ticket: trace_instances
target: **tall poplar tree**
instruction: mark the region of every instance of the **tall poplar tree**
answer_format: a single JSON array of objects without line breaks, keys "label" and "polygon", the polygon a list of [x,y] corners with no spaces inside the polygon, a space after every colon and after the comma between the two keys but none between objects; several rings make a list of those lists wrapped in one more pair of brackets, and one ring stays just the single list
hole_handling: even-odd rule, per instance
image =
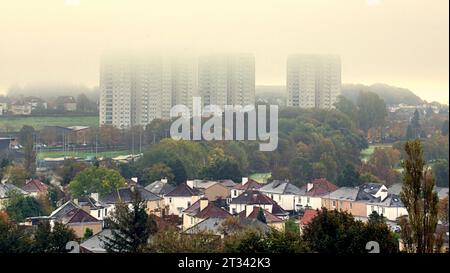
[{"label": "tall poplar tree", "polygon": [[419,140],[405,142],[405,149],[407,156],[403,163],[404,173],[402,190],[400,197],[408,212],[408,221],[402,221],[402,229],[409,229],[412,231],[406,236],[412,236],[409,238],[402,238],[404,242],[411,242],[414,247],[408,247],[410,252],[412,250],[418,253],[429,253],[434,252],[435,240],[435,235],[438,219],[438,197],[434,189],[435,184],[433,176],[430,169],[426,168],[421,144]]}]

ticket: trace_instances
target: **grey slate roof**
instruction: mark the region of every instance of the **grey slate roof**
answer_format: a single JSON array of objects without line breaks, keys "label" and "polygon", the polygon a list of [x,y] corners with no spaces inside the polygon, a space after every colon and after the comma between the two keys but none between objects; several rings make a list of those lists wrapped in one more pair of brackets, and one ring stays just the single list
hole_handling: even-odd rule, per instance
[{"label": "grey slate roof", "polygon": [[400,199],[401,198],[397,195],[393,194],[388,194],[388,196],[383,201],[379,201],[371,202],[371,204],[384,206],[387,207],[404,207],[404,205]]},{"label": "grey slate roof", "polygon": [[146,190],[151,192],[157,195],[164,195],[173,190],[175,187],[167,183],[160,180],[157,180],[150,184],[145,187]]},{"label": "grey slate roof", "polygon": [[145,201],[154,201],[161,200],[161,197],[160,197],[153,193],[140,186],[137,186],[133,188],[120,188],[106,196],[102,197],[100,197],[100,201],[107,204],[115,204],[119,202],[120,201],[126,203],[132,203],[133,201],[133,194],[132,190],[134,189],[138,191],[140,195],[140,198]]},{"label": "grey slate roof", "polygon": [[270,183],[265,185],[259,189],[260,191],[268,193],[283,194],[296,194],[296,195],[301,193],[301,189],[287,181],[283,181],[275,180]]},{"label": "grey slate roof", "polygon": [[49,217],[53,218],[57,218],[59,219],[63,217],[68,213],[73,210],[79,208],[73,201],[69,200],[61,206],[52,212]]},{"label": "grey slate roof", "polygon": [[[437,192],[439,199],[441,199],[449,195],[449,188],[441,187],[435,187],[435,191]],[[402,183],[397,183],[395,184],[394,184],[388,188],[389,193],[399,195],[402,189]]]},{"label": "grey slate roof", "polygon": [[80,247],[88,252],[95,253],[106,253],[102,239],[109,238],[112,236],[111,230],[109,229],[104,229],[99,233],[91,237],[82,243],[81,242]]},{"label": "grey slate roof", "polygon": [[8,183],[2,184],[4,183],[0,183],[0,198],[7,198],[9,192],[14,191],[18,192],[18,193],[26,195],[27,194],[28,194],[27,192],[12,184]]},{"label": "grey slate roof", "polygon": [[[209,218],[202,221],[196,225],[186,230],[184,233],[189,234],[195,234],[199,232],[204,231],[211,232],[216,235],[223,235],[221,228],[222,222],[226,220],[222,218]],[[246,219],[248,218],[241,219],[239,218],[240,225],[252,227],[260,230],[265,233],[269,231],[270,227],[262,222],[258,220],[254,219]]]},{"label": "grey slate roof", "polygon": [[358,188],[350,187],[342,187],[331,193],[329,195],[325,195],[331,199],[333,199],[345,201],[354,201],[357,199],[358,191],[359,191]]}]

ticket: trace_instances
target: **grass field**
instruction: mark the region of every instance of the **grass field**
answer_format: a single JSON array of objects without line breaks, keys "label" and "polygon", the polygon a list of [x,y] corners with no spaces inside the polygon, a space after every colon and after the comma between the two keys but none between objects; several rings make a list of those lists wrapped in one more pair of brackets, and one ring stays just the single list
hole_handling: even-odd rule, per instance
[{"label": "grass field", "polygon": [[376,147],[384,148],[391,147],[393,146],[390,144],[376,144],[374,145],[369,145],[369,147],[361,152],[361,160],[368,161],[373,153]]},{"label": "grass field", "polygon": [[6,127],[10,127],[8,129],[16,132],[20,130],[23,125],[28,125],[32,126],[37,130],[39,130],[45,126],[61,126],[65,127],[72,126],[81,126],[98,127],[99,121],[98,116],[82,116],[78,117],[74,116],[65,116],[60,117],[56,116],[38,117],[30,116],[32,117],[0,117],[0,130],[4,132]]},{"label": "grass field", "polygon": [[250,178],[260,183],[264,183],[266,182],[269,177],[270,179],[271,174],[270,172],[268,173],[257,173],[250,175]]},{"label": "grass field", "polygon": [[[95,156],[95,152],[84,151],[66,152],[66,153],[58,151],[59,152],[55,152],[51,151],[53,152],[39,152],[37,157],[39,158],[37,159],[50,158],[58,158],[66,156],[78,157],[82,158],[86,158],[91,156]],[[97,153],[98,157],[106,157],[111,158],[119,156],[128,155],[132,152],[125,150],[121,151],[111,151],[99,152]]]}]

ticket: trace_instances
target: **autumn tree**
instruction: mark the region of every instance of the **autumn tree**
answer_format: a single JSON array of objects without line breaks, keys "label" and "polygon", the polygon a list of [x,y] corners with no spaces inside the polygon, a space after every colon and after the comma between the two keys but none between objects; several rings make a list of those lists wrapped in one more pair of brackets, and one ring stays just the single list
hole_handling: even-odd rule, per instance
[{"label": "autumn tree", "polygon": [[105,224],[111,231],[112,236],[100,239],[104,242],[106,252],[121,253],[138,253],[147,251],[150,236],[156,233],[157,229],[157,225],[155,219],[147,214],[145,203],[137,190],[132,190],[133,196],[132,195],[133,202],[131,207],[124,203],[117,204],[115,209],[109,217],[105,219]]},{"label": "autumn tree", "polygon": [[[407,141],[404,147],[407,157],[403,162],[404,173],[402,190],[400,197],[408,212],[408,221],[402,224],[409,224],[411,231],[413,246],[414,251],[418,253],[430,253],[434,251],[435,241],[435,234],[438,218],[437,219],[438,209],[438,198],[437,194],[434,190],[435,182],[431,171],[425,166],[425,162],[423,158],[423,152],[421,144],[419,140]],[[406,241],[411,240],[408,238],[402,238]]]}]

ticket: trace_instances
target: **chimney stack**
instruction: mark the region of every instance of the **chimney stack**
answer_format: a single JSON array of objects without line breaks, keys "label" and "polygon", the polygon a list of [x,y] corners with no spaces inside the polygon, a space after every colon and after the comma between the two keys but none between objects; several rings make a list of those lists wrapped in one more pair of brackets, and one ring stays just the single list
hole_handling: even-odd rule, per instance
[{"label": "chimney stack", "polygon": [[200,211],[202,211],[208,206],[209,202],[210,201],[206,198],[201,198],[199,202],[200,202]]},{"label": "chimney stack", "polygon": [[244,185],[248,182],[248,177],[242,177],[242,179],[241,184]]},{"label": "chimney stack", "polygon": [[166,184],[167,182],[168,184],[168,180],[165,176],[165,178],[163,178],[162,177],[161,182]]},{"label": "chimney stack", "polygon": [[97,193],[92,193],[91,192],[90,197],[96,201],[97,203],[99,200],[99,194]]}]

